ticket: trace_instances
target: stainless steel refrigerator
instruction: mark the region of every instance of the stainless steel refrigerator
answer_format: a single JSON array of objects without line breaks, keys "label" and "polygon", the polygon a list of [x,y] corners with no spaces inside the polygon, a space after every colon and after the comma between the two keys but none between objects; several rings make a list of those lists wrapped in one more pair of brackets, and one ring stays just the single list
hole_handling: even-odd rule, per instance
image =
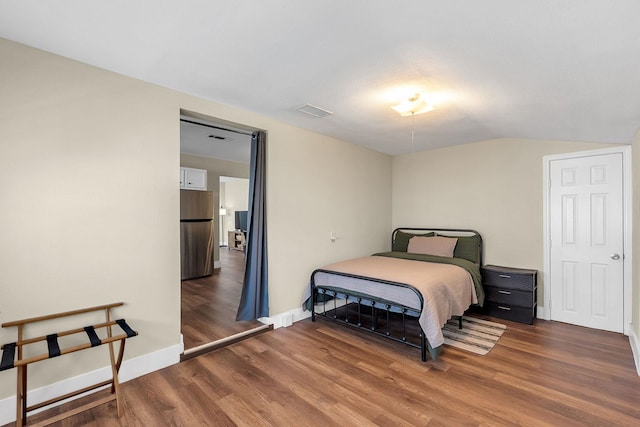
[{"label": "stainless steel refrigerator", "polygon": [[213,222],[213,193],[209,191],[180,190],[180,221],[181,265],[181,279],[183,280],[213,275],[213,268],[214,229]]}]

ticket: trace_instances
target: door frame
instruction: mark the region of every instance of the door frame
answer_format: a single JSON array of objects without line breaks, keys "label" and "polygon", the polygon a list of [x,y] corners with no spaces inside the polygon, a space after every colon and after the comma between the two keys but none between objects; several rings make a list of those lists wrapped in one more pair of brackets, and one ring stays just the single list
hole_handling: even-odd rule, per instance
[{"label": "door frame", "polygon": [[543,301],[544,306],[538,308],[537,318],[551,320],[550,299],[551,294],[550,269],[551,260],[550,241],[551,226],[550,221],[550,161],[560,160],[622,153],[623,207],[623,248],[624,252],[623,261],[623,334],[629,336],[632,319],[632,203],[631,146],[617,146],[612,148],[583,151],[543,156],[543,248],[544,256],[542,277]]}]

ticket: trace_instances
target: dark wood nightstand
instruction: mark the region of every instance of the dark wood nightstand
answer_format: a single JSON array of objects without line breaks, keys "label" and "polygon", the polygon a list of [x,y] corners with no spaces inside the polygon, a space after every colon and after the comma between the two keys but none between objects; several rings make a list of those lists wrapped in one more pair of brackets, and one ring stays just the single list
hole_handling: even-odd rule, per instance
[{"label": "dark wood nightstand", "polygon": [[485,292],[485,312],[489,315],[522,323],[533,324],[536,317],[537,301],[537,270],[531,270],[491,265],[481,266],[482,279]]}]

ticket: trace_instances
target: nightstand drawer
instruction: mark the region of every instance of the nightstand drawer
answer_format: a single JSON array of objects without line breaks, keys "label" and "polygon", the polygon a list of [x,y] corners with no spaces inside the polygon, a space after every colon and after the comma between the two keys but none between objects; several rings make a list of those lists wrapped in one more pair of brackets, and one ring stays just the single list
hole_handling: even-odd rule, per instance
[{"label": "nightstand drawer", "polygon": [[485,286],[485,296],[488,301],[523,307],[532,307],[534,303],[534,293],[531,291],[524,291],[505,288],[501,288],[490,286]]},{"label": "nightstand drawer", "polygon": [[499,303],[491,301],[486,301],[485,304],[488,315],[523,323],[532,324],[534,323],[536,305],[527,308],[514,306],[507,304]]},{"label": "nightstand drawer", "polygon": [[532,292],[535,287],[536,271],[532,270],[513,269],[505,267],[486,266],[481,269],[483,284],[505,289],[513,289]]}]

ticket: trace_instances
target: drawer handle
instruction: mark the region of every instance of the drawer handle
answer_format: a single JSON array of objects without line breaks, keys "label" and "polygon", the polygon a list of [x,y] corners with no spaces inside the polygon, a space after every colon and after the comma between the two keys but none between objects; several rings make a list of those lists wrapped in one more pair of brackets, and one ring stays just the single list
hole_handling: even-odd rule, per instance
[{"label": "drawer handle", "polygon": [[498,306],[499,309],[509,311],[512,309],[510,307],[502,306]]},{"label": "drawer handle", "polygon": [[509,291],[502,290],[498,290],[498,291],[500,294],[511,295],[511,292]]},{"label": "drawer handle", "polygon": [[499,277],[504,278],[510,279],[511,277],[510,275],[502,274],[500,274]]}]

